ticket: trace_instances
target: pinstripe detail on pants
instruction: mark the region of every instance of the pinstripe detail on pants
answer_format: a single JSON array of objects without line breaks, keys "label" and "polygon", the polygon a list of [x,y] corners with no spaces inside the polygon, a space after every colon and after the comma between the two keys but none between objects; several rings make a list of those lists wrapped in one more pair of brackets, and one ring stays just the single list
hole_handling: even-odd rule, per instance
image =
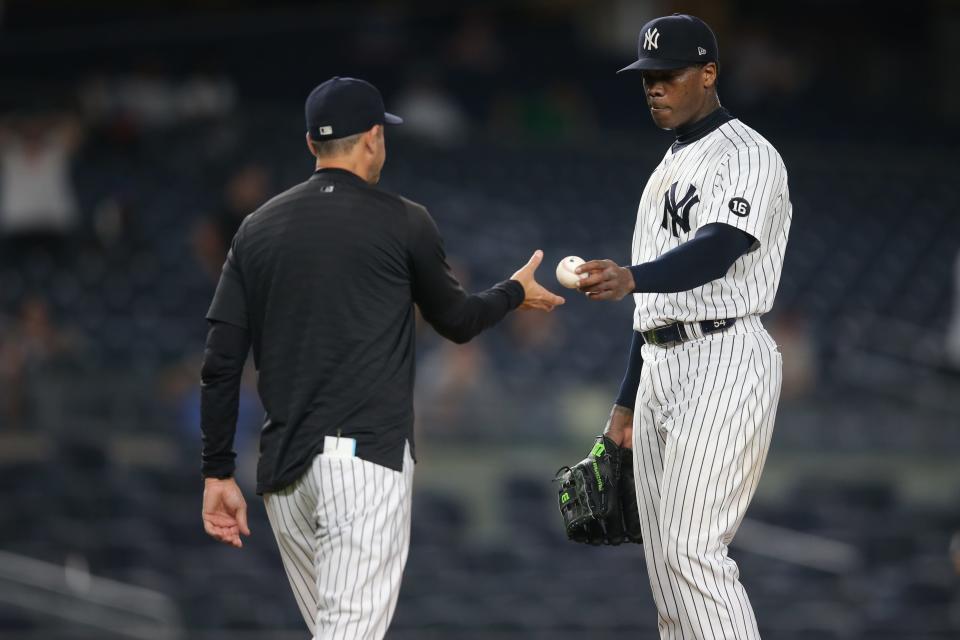
[{"label": "pinstripe detail on pants", "polygon": [[663,640],[756,640],[760,638],[754,614],[734,561],[726,553],[755,492],[769,448],[781,384],[781,358],[771,337],[764,330],[716,334],[671,348],[643,346],[644,362],[634,418],[634,466],[647,569],[658,614],[659,633]]},{"label": "pinstripe detail on pants", "polygon": [[316,456],[309,470],[293,484],[280,491],[264,495],[265,506],[295,598],[314,640],[372,640],[384,637],[394,612],[409,548],[411,503],[414,463],[406,444],[402,473],[355,457]]}]

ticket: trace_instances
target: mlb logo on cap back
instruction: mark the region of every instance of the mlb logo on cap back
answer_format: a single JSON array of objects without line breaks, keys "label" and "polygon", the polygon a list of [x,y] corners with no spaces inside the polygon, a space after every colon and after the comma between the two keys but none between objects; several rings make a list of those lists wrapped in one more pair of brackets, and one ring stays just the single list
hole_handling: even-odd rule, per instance
[{"label": "mlb logo on cap back", "polygon": [[708,62],[718,62],[718,48],[715,35],[707,24],[698,18],[683,14],[675,14],[650,20],[641,30],[638,45],[638,60],[617,72],[637,70],[673,69]]},{"label": "mlb logo on cap back", "polygon": [[311,138],[318,141],[342,138],[366,131],[376,124],[399,124],[403,122],[401,118],[386,112],[381,94],[372,84],[360,79],[341,77],[333,77],[313,89],[306,100],[305,111],[307,130]]}]

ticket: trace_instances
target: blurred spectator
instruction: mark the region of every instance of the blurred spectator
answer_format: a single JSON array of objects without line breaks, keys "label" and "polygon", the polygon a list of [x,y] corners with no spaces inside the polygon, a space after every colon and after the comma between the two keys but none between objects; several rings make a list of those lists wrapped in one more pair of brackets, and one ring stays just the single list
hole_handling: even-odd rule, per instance
[{"label": "blurred spectator", "polygon": [[543,89],[523,94],[507,94],[499,96],[494,104],[493,127],[510,135],[552,142],[582,140],[595,130],[596,122],[594,111],[589,99],[577,85],[564,81],[557,81]]},{"label": "blurred spectator", "polygon": [[97,203],[92,213],[92,226],[95,238],[100,247],[107,251],[129,251],[133,249],[133,232],[134,222],[133,209],[121,195],[113,194]]},{"label": "blurred spectator", "polygon": [[960,252],[957,253],[954,268],[954,280],[953,305],[951,317],[948,323],[946,343],[946,351],[947,365],[960,372]]},{"label": "blurred spectator", "polygon": [[232,80],[226,76],[204,71],[199,71],[184,78],[169,75],[162,63],[147,62],[135,73],[110,77],[101,74],[88,79],[81,90],[81,102],[89,121],[117,130],[127,131],[127,135],[135,135],[139,130],[164,128],[191,120],[229,115],[236,103],[236,89]]},{"label": "blurred spectator", "polygon": [[270,187],[269,177],[261,165],[251,164],[243,167],[230,178],[225,186],[222,206],[217,212],[201,221],[194,231],[193,242],[196,255],[204,269],[213,281],[217,281],[232,240],[244,218],[251,213],[265,201]]},{"label": "blurred spectator", "polygon": [[418,367],[416,394],[416,412],[418,437],[442,440],[474,440],[504,435],[498,429],[503,423],[498,418],[501,403],[496,400],[503,397],[483,345],[483,340],[476,339],[461,346],[444,341],[422,359]]},{"label": "blurred spectator", "polygon": [[468,125],[465,113],[450,94],[441,87],[433,73],[425,72],[414,77],[392,102],[395,110],[404,120],[404,125],[399,132],[437,144],[452,144],[458,142],[467,132]]},{"label": "blurred spectator", "polygon": [[453,70],[483,75],[492,75],[499,70],[505,57],[504,47],[499,39],[493,15],[486,11],[475,9],[468,12],[460,26],[453,34],[448,45],[448,54],[447,61]]},{"label": "blurred spectator", "polygon": [[[951,565],[955,574],[960,578],[960,529],[954,532],[951,538],[948,551]],[[950,608],[950,616],[955,628],[960,629],[960,590],[954,590],[955,597]]]},{"label": "blurred spectator", "polygon": [[555,315],[539,314],[517,314],[509,320],[508,332],[511,342],[511,356],[539,362],[546,355],[557,352],[564,342],[564,332]]},{"label": "blurred spectator", "polygon": [[745,25],[740,30],[737,38],[732,40],[730,50],[729,74],[721,73],[720,87],[723,92],[735,97],[738,105],[749,106],[794,96],[807,88],[812,79],[813,69],[811,62],[795,47],[788,46],[767,28]]},{"label": "blurred spectator", "polygon": [[801,314],[791,311],[785,311],[776,315],[770,323],[769,331],[774,338],[783,357],[783,372],[781,399],[787,401],[806,397],[815,387],[818,368],[816,348],[808,322]]},{"label": "blurred spectator", "polygon": [[406,55],[406,49],[412,40],[407,29],[405,12],[399,3],[380,1],[375,3],[367,3],[364,8],[364,18],[354,30],[351,37],[353,45],[349,58],[363,65],[380,65],[391,66],[397,60],[402,60]]},{"label": "blurred spectator", "polygon": [[564,327],[555,314],[539,314],[537,318],[529,314],[517,314],[506,323],[502,356],[506,359],[497,362],[505,369],[502,375],[508,379],[511,388],[534,387],[541,384],[545,377],[557,373],[555,368],[558,362],[566,364],[562,349],[566,339]]},{"label": "blurred spectator", "polygon": [[[417,436],[440,440],[476,440],[503,435],[496,430],[503,423],[498,418],[502,403],[495,401],[504,397],[486,349],[484,337],[479,337],[467,343],[459,345],[438,338],[435,331],[425,331],[418,344],[435,344],[418,362],[416,387],[414,396]],[[457,258],[448,256],[448,262],[465,290],[470,291],[470,273]],[[418,334],[425,324],[418,310]]]},{"label": "blurred spectator", "polygon": [[471,115],[479,120],[488,118],[492,88],[502,86],[504,79],[503,73],[508,53],[500,35],[495,12],[488,8],[481,8],[478,3],[463,12],[458,25],[447,35],[447,40],[441,47],[440,61],[444,67],[444,83],[446,88],[454,92]]},{"label": "blurred spectator", "polygon": [[35,115],[18,118],[0,125],[0,235],[3,241],[3,252],[6,261],[16,264],[24,256],[34,250],[42,250],[56,256],[62,255],[69,239],[79,225],[79,210],[71,174],[71,161],[81,139],[81,129],[74,119],[61,115]]},{"label": "blurred spectator", "polygon": [[949,549],[952,564],[955,571],[960,576],[960,529],[952,536]]},{"label": "blurred spectator", "polygon": [[0,425],[8,427],[22,426],[29,418],[30,409],[31,381],[39,382],[42,375],[52,367],[62,363],[78,352],[80,345],[79,337],[73,332],[56,326],[51,317],[50,310],[45,300],[34,297],[27,299],[21,304],[16,321],[9,327],[0,327]]},{"label": "blurred spectator", "polygon": [[[559,402],[525,402],[530,398],[543,397],[544,389],[549,385],[551,394],[556,391],[555,385],[566,387],[571,381],[571,377],[563,372],[572,369],[569,357],[564,351],[563,346],[566,342],[564,327],[557,314],[517,314],[508,321],[504,349],[498,362],[498,376],[509,393],[509,407],[525,406],[523,412],[508,411],[501,421],[507,429],[522,428],[524,433],[529,436],[556,435],[557,425],[564,424],[564,405]],[[511,431],[506,431],[500,437],[511,437]],[[578,380],[578,386],[583,382]]]}]

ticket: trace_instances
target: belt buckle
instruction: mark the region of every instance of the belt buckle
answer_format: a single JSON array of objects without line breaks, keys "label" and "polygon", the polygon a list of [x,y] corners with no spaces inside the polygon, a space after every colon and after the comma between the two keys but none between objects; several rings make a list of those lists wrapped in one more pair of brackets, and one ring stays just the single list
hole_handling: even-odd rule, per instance
[{"label": "belt buckle", "polygon": [[650,330],[650,331],[653,336],[653,344],[662,348],[667,348],[683,341],[681,335],[679,340],[674,339],[672,334],[669,339],[660,339],[657,333],[672,329],[676,323],[673,324],[655,328]]}]

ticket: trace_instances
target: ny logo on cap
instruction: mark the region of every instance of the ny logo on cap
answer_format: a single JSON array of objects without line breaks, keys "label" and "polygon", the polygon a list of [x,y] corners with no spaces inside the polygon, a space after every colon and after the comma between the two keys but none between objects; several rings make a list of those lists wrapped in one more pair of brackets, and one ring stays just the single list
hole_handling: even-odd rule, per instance
[{"label": "ny logo on cap", "polygon": [[648,29],[644,36],[644,41],[643,48],[649,51],[658,48],[658,42],[660,35],[657,28]]}]

